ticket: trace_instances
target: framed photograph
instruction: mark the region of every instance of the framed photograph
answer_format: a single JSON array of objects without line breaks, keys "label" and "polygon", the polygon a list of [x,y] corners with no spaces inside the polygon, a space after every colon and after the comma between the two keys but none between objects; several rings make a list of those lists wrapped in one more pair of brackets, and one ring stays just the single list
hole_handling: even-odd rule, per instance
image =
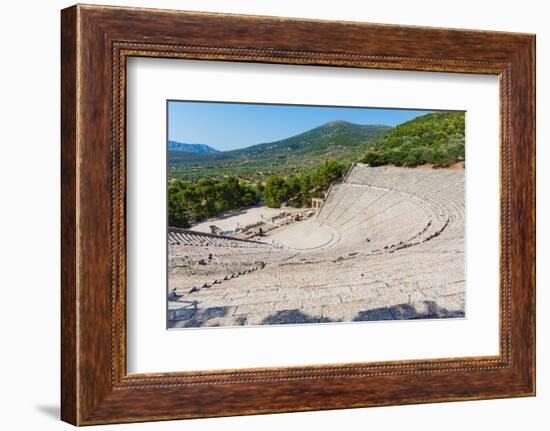
[{"label": "framed photograph", "polygon": [[465,317],[465,186],[465,112],[345,107],[183,101],[173,100],[168,101],[168,329],[181,328],[346,322]]},{"label": "framed photograph", "polygon": [[62,347],[62,420],[82,425],[528,396],[535,395],[535,35],[81,5],[62,10]]}]

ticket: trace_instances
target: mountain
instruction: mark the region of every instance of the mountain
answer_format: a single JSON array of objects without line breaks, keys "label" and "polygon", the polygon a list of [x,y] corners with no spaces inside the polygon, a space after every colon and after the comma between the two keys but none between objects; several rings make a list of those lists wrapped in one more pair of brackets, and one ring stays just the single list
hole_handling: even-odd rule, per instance
[{"label": "mountain", "polygon": [[362,161],[373,166],[389,164],[400,166],[414,166],[426,164],[430,164],[436,167],[443,167],[459,162],[463,162],[465,157],[465,112],[435,112],[420,116],[401,124],[381,135],[372,141],[370,148],[366,152]]},{"label": "mountain", "polygon": [[273,142],[260,144],[229,152],[232,156],[241,157],[259,158],[273,155],[280,157],[285,155],[310,154],[324,154],[332,152],[339,148],[352,147],[373,138],[390,129],[390,126],[378,125],[361,125],[339,120],[330,122],[300,134],[281,140]]},{"label": "mountain", "polygon": [[203,144],[193,144],[183,143],[175,141],[169,140],[168,143],[168,151],[180,152],[205,154],[206,153],[214,153],[219,151],[207,145]]},{"label": "mountain", "polygon": [[185,153],[170,151],[169,156],[170,175],[183,179],[195,179],[207,176],[235,175],[250,178],[262,178],[273,173],[290,173],[315,165],[327,159],[334,159],[345,162],[354,161],[365,153],[370,141],[385,132],[392,128],[384,125],[361,125],[339,120],[330,122],[294,136],[273,142],[263,143],[231,151],[208,153]]}]

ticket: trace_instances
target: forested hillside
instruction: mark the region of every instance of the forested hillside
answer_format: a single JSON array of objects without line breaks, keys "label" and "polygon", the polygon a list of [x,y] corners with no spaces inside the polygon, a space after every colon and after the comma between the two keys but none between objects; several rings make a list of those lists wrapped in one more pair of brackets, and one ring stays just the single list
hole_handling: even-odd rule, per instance
[{"label": "forested hillside", "polygon": [[288,175],[301,172],[305,169],[312,169],[329,159],[350,163],[357,160],[366,150],[370,141],[391,128],[383,125],[359,125],[344,121],[332,121],[303,133],[278,141],[260,144],[236,150],[211,153],[188,153],[169,151],[169,176],[184,180],[195,180],[206,177],[215,178],[222,178],[226,176],[235,176],[249,180],[265,180],[271,175]]},{"label": "forested hillside", "polygon": [[390,164],[398,166],[415,166],[425,164],[431,164],[436,167],[442,167],[458,162],[464,161],[465,127],[465,112],[437,112],[421,116],[397,126],[374,139],[361,162],[376,166]]}]

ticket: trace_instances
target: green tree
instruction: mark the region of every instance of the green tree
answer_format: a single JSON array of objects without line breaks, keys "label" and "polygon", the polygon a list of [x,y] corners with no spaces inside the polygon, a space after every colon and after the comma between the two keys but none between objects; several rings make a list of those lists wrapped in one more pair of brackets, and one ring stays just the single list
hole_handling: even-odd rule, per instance
[{"label": "green tree", "polygon": [[286,180],[287,184],[290,204],[295,207],[301,206],[301,201],[300,190],[301,190],[299,177],[296,175],[292,175]]},{"label": "green tree", "polygon": [[168,195],[168,200],[169,226],[182,228],[186,228],[190,227],[189,216],[182,193],[174,188]]},{"label": "green tree", "polygon": [[385,152],[376,150],[374,149],[369,149],[362,160],[361,161],[370,165],[371,166],[378,166],[383,165],[389,162]]},{"label": "green tree", "polygon": [[283,202],[285,202],[290,196],[290,191],[286,182],[284,178],[278,176],[272,175],[267,180],[264,188],[263,195],[263,200],[266,205],[271,208],[279,208]]},{"label": "green tree", "polygon": [[300,187],[300,202],[301,206],[309,206],[311,199],[311,187],[312,187],[310,174],[304,173],[299,177]]},{"label": "green tree", "polygon": [[464,147],[465,117],[463,112],[436,112],[417,117],[386,132],[373,141],[361,161],[372,166],[378,166],[388,164],[393,164],[397,166],[416,166],[422,164],[431,163],[436,167],[445,166],[460,161],[464,161]]},{"label": "green tree", "polygon": [[190,223],[202,220],[207,217],[216,216],[226,211],[244,206],[251,205],[258,202],[260,197],[256,188],[239,182],[237,178],[229,178],[218,180],[208,178],[199,179],[196,183],[179,181],[171,181],[168,188],[169,226],[188,227]]},{"label": "green tree", "polygon": [[438,149],[434,151],[433,162],[433,166],[436,167],[445,167],[452,163],[453,161],[450,157],[448,153],[443,149]]},{"label": "green tree", "polygon": [[217,193],[217,203],[219,212],[224,212],[241,206],[242,189],[241,189],[239,181],[234,177],[230,177],[218,183],[216,187]]},{"label": "green tree", "polygon": [[326,160],[323,164],[316,169],[313,174],[312,181],[315,186],[322,188],[327,188],[332,183],[342,178],[345,171],[345,165],[335,160]]},{"label": "green tree", "polygon": [[216,182],[211,179],[204,178],[197,181],[195,188],[197,195],[197,200],[200,201],[201,211],[204,212],[204,215],[210,217],[216,215],[218,212],[217,203]]}]

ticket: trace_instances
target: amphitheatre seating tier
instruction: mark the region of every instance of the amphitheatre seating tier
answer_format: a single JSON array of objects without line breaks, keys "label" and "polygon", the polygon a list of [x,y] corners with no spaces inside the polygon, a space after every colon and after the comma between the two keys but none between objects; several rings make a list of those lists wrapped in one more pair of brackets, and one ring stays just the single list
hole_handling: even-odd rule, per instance
[{"label": "amphitheatre seating tier", "polygon": [[168,235],[168,244],[177,245],[201,246],[206,247],[210,246],[217,247],[242,248],[247,248],[270,247],[270,245],[259,241],[246,240],[211,234],[204,233],[186,229],[169,228]]},{"label": "amphitheatre seating tier", "polygon": [[169,235],[169,327],[219,326],[396,319],[463,317],[465,308],[464,235],[464,169],[451,169],[372,167],[356,164],[342,183],[334,184],[314,222],[329,227],[336,237],[325,246],[309,250],[298,250],[283,246],[274,247],[266,237],[259,241],[240,241],[209,235],[199,238],[192,234],[179,232]]}]

